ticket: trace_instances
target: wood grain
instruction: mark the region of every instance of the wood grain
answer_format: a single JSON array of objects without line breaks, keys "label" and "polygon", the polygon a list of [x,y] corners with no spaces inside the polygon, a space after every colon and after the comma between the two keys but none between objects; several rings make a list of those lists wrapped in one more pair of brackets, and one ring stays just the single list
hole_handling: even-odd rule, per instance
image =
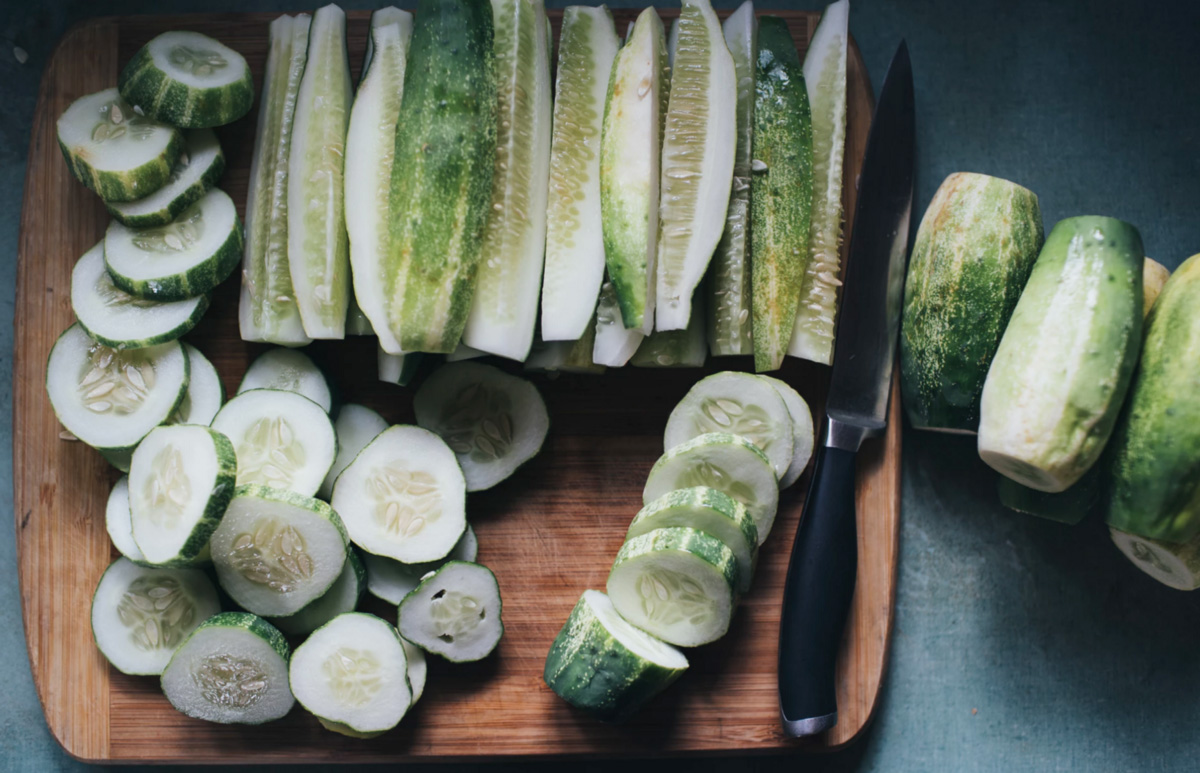
[{"label": "wood grain", "polygon": [[[480,540],[479,559],[495,570],[503,592],[506,634],[496,655],[481,663],[457,667],[432,658],[427,694],[397,731],[364,743],[325,732],[299,708],[281,722],[261,727],[219,726],[192,720],[173,711],[152,679],[123,676],[109,668],[92,644],[88,614],[93,587],[114,553],[103,526],[104,501],[117,473],[83,444],[63,440],[43,387],[44,362],[56,337],[72,321],[68,280],[74,260],[101,237],[107,218],[98,200],[70,177],[55,140],[55,119],[74,98],[114,85],[120,64],[153,35],[169,29],[194,29],[219,38],[244,54],[261,83],[270,14],[109,17],[74,27],[61,42],[43,77],[32,133],[20,238],[14,379],[14,507],[24,619],[33,674],[52,734],[72,756],[89,761],[184,762],[385,761],[583,755],[637,756],[828,749],[849,743],[871,719],[885,665],[892,619],[899,516],[899,410],[894,392],[888,434],[863,449],[858,490],[859,568],[857,591],[839,666],[839,725],[823,738],[805,745],[783,737],[777,717],[776,653],[782,584],[809,474],[783,495],[776,529],[762,552],[755,586],[741,605],[729,637],[691,653],[688,675],[626,727],[603,726],[579,714],[555,697],[541,682],[543,660],[550,643],[584,588],[602,588],[651,464],[661,451],[661,432],[670,409],[703,372],[751,366],[748,358],[731,358],[700,371],[618,369],[601,376],[534,377],[549,406],[553,427],[543,452],[508,482],[470,498],[468,509]],[[375,381],[373,340],[357,339],[311,346],[312,355],[332,375],[343,399],[371,405],[392,421],[412,421],[411,391]],[[236,279],[217,290],[209,315],[189,337],[217,366],[228,390],[234,390],[249,360],[264,348],[238,339]],[[860,54],[851,47],[845,204],[849,219],[874,99]],[[221,185],[241,207],[245,199],[254,125],[253,115],[218,132],[230,165]],[[818,413],[823,408],[828,369],[789,360],[780,375],[799,389]],[[349,31],[351,60],[357,72],[365,44],[368,14],[351,13]],[[816,14],[783,12],[802,51],[817,21]],[[622,31],[637,10],[618,10],[613,13]],[[370,608],[392,618],[395,611],[374,603]]]}]

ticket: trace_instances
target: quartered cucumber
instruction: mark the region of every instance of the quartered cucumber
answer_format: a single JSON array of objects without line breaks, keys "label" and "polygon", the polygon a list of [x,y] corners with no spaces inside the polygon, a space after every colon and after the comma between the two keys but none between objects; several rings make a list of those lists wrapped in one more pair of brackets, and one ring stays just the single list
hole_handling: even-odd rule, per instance
[{"label": "quartered cucumber", "polygon": [[608,367],[623,367],[637,351],[645,336],[641,328],[626,328],[613,283],[606,280],[602,286],[595,317],[592,359],[595,364]]},{"label": "quartered cucumber", "polygon": [[224,402],[225,395],[223,383],[216,369],[206,357],[192,345],[185,343],[183,345],[189,364],[189,376],[188,385],[183,398],[171,418],[170,423],[183,424],[210,425]]},{"label": "quartered cucumber", "polygon": [[1146,256],[1143,266],[1143,317],[1147,316],[1172,273],[1166,267]]},{"label": "quartered cucumber", "polygon": [[355,404],[345,404],[339,410],[334,426],[338,444],[337,455],[318,492],[318,497],[327,500],[331,497],[334,483],[341,472],[371,440],[386,429],[388,424],[377,412],[364,406]]},{"label": "quartered cucumber", "polygon": [[698,292],[692,304],[692,312],[687,327],[682,330],[655,330],[643,340],[631,360],[632,365],[639,367],[703,367],[708,351],[705,332],[706,323],[705,318],[704,298],[702,292]]},{"label": "quartered cucumber", "polygon": [[399,604],[407,594],[417,587],[424,576],[450,560],[473,562],[477,559],[478,542],[473,529],[469,524],[462,537],[444,560],[425,563],[405,564],[393,559],[368,553],[364,554],[364,561],[366,566],[368,591],[374,596],[392,604]]},{"label": "quartered cucumber", "polygon": [[128,202],[147,196],[166,185],[184,147],[183,135],[176,129],[138,113],[120,95],[115,87],[76,99],[57,121],[57,136],[61,151],[73,175],[107,202]]},{"label": "quartered cucumber", "polygon": [[1164,585],[1178,590],[1193,591],[1200,587],[1200,537],[1195,537],[1184,543],[1170,542],[1142,537],[1110,528],[1111,538],[1120,551],[1139,569]]},{"label": "quartered cucumber", "polygon": [[229,124],[247,114],[253,103],[254,91],[250,68],[242,55],[208,36],[193,31],[169,31],[156,36],[138,51],[122,71],[119,81],[120,93],[129,103],[138,107],[150,118],[183,128],[204,128]]},{"label": "quartered cucumber", "polygon": [[255,389],[237,395],[222,407],[212,422],[212,427],[228,436],[236,449],[238,461],[238,485],[255,484],[289,490],[306,496],[315,495],[336,456],[337,444],[334,428],[327,414],[318,404],[294,392],[271,389]]},{"label": "quartered cucumber", "polygon": [[124,557],[136,563],[143,564],[147,561],[133,538],[129,498],[128,475],[123,475],[113,487],[107,500],[105,514],[106,530],[113,544]]},{"label": "quartered cucumber", "polygon": [[106,202],[106,207],[111,215],[122,224],[134,228],[165,225],[173,221],[180,213],[210,190],[220,178],[225,168],[225,158],[214,132],[208,129],[198,129],[185,132],[185,148],[178,158],[165,184],[153,193],[133,202]]},{"label": "quartered cucumber", "polygon": [[118,558],[104,572],[94,593],[91,609],[91,627],[97,647],[113,666],[123,673],[138,675],[157,675],[163,672],[177,647],[204,621],[221,610],[216,591],[206,574],[196,569],[170,569],[138,566],[126,558]]},{"label": "quartered cucumber", "polygon": [[325,375],[305,353],[292,349],[278,348],[266,351],[255,359],[248,368],[237,390],[238,395],[253,389],[276,389],[294,392],[308,398],[329,412],[332,406],[331,390]]},{"label": "quartered cucumber", "polygon": [[341,614],[353,611],[357,606],[367,587],[365,566],[357,551],[352,548],[348,552],[342,572],[327,591],[294,614],[284,617],[272,618],[271,622],[283,632],[292,635],[301,635],[310,633]]},{"label": "quartered cucumber", "polygon": [[425,650],[439,655],[453,662],[477,661],[489,655],[499,642],[503,632],[501,595],[497,580],[491,570],[479,564],[451,560],[424,579],[399,605],[397,626],[401,636]]},{"label": "quartered cucumber", "polygon": [[786,471],[779,479],[779,488],[788,488],[796,482],[806,468],[812,455],[814,444],[814,423],[809,406],[796,390],[785,382],[771,376],[760,376],[774,387],[783,399],[792,420],[794,440],[793,458]]},{"label": "quartered cucumber", "polygon": [[415,376],[419,367],[422,357],[422,353],[390,354],[380,346],[377,352],[377,372],[378,380],[403,386],[407,386]]}]

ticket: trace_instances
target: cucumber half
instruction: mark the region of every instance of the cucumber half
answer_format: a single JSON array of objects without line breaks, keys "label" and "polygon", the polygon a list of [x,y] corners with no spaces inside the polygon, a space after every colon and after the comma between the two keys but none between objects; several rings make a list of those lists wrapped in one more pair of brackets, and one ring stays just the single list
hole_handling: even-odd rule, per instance
[{"label": "cucumber half", "polygon": [[219,374],[210,361],[195,346],[185,343],[183,345],[189,364],[189,376],[188,385],[183,398],[170,420],[172,424],[185,424],[210,425],[224,402],[224,386]]},{"label": "cucumber half", "polygon": [[332,406],[332,394],[325,375],[305,353],[291,349],[277,348],[265,352],[254,360],[248,368],[238,388],[238,395],[253,389],[274,389],[295,392],[318,404],[328,413]]},{"label": "cucumber half", "polygon": [[473,528],[469,524],[465,532],[445,559],[440,561],[411,564],[406,564],[389,558],[368,553],[364,554],[364,562],[366,567],[368,591],[374,596],[392,604],[399,604],[407,594],[416,588],[424,576],[440,567],[444,563],[451,560],[474,562],[477,556],[478,542]]},{"label": "cucumber half", "polygon": [[155,37],[139,50],[122,71],[119,81],[120,95],[156,120],[183,128],[204,128],[224,125],[239,119],[249,111],[253,103],[254,91],[250,68],[242,55],[208,36],[193,31],[169,31]]},{"label": "cucumber half", "polygon": [[117,221],[131,228],[158,226],[169,224],[185,209],[200,198],[217,183],[225,169],[225,158],[214,132],[208,129],[196,129],[185,133],[185,148],[178,158],[165,184],[152,194],[133,202],[106,202],[106,208]]},{"label": "cucumber half", "polygon": [[340,408],[334,426],[338,444],[337,455],[318,492],[318,497],[328,501],[332,495],[333,486],[338,476],[367,444],[387,428],[388,424],[378,413],[367,407],[355,404],[345,404]]},{"label": "cucumber half", "polygon": [[502,606],[499,586],[492,571],[479,564],[451,560],[425,578],[398,606],[398,629],[402,636],[428,652],[440,655],[453,662],[467,662],[481,660],[493,651],[503,635]]},{"label": "cucumber half", "polygon": [[771,376],[759,375],[773,386],[783,399],[792,420],[794,440],[793,458],[784,474],[779,478],[779,488],[788,488],[796,482],[806,468],[812,455],[814,444],[814,424],[809,406],[796,390],[785,382]]},{"label": "cucumber half", "polygon": [[286,634],[295,635],[308,634],[324,625],[339,615],[353,611],[357,606],[366,588],[366,571],[365,566],[357,551],[352,548],[347,553],[346,561],[341,572],[330,588],[322,595],[309,603],[297,612],[289,616],[273,618],[269,621]]},{"label": "cucumber half", "polygon": [[133,537],[129,496],[128,475],[123,475],[114,485],[107,500],[105,514],[106,530],[113,544],[124,557],[138,564],[145,564],[146,560]]}]

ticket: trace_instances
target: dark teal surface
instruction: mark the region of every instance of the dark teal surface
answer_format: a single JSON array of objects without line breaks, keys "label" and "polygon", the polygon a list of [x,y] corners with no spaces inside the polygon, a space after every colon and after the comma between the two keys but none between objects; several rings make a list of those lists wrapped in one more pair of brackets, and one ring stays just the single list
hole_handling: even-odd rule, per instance
[{"label": "dark teal surface", "polygon": [[[1004,512],[995,502],[994,480],[978,460],[971,440],[918,433],[905,428],[902,554],[892,658],[874,726],[857,746],[836,755],[694,761],[686,769],[700,771],[1169,771],[1200,770],[1200,596],[1170,590],[1141,575],[1115,550],[1097,519],[1072,528]],[[1200,248],[1200,1],[1141,3],[1130,0],[976,2],[945,0],[856,0],[850,22],[877,88],[898,39],[909,41],[916,75],[919,149],[916,219],[945,175],[962,169],[1007,177],[1038,192],[1048,228],[1061,218],[1083,214],[1115,215],[1139,226],[1149,254],[1172,269]],[[0,202],[0,320],[12,319],[17,233],[30,124],[40,75],[55,42],[72,22],[100,14],[306,9],[291,2],[255,0],[169,0],[146,2],[3,0],[0,4]],[[3,537],[0,541],[0,719],[0,770],[42,771],[78,768],[50,738],[31,682],[22,629],[13,542]],[[0,502],[11,502],[11,326],[0,323]],[[611,762],[485,766],[494,771],[608,770]],[[763,3],[760,8],[815,8],[815,3]],[[24,66],[13,59],[13,44],[30,52]],[[618,765],[660,771],[664,764]]]}]

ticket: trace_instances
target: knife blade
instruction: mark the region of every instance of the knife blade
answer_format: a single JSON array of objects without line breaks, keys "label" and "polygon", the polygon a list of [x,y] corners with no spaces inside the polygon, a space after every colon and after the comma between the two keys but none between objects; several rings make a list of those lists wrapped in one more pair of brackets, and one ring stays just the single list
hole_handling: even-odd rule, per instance
[{"label": "knife blade", "polygon": [[837,723],[836,683],[837,656],[854,590],[857,561],[857,535],[855,501],[855,458],[862,441],[885,430],[902,300],[913,193],[915,150],[915,107],[911,64],[906,43],[902,40],[889,67],[872,122],[863,163],[847,264],[826,409],[826,425],[793,548],[784,590],[778,661],[780,713],[785,733],[797,738],[827,731]]}]

